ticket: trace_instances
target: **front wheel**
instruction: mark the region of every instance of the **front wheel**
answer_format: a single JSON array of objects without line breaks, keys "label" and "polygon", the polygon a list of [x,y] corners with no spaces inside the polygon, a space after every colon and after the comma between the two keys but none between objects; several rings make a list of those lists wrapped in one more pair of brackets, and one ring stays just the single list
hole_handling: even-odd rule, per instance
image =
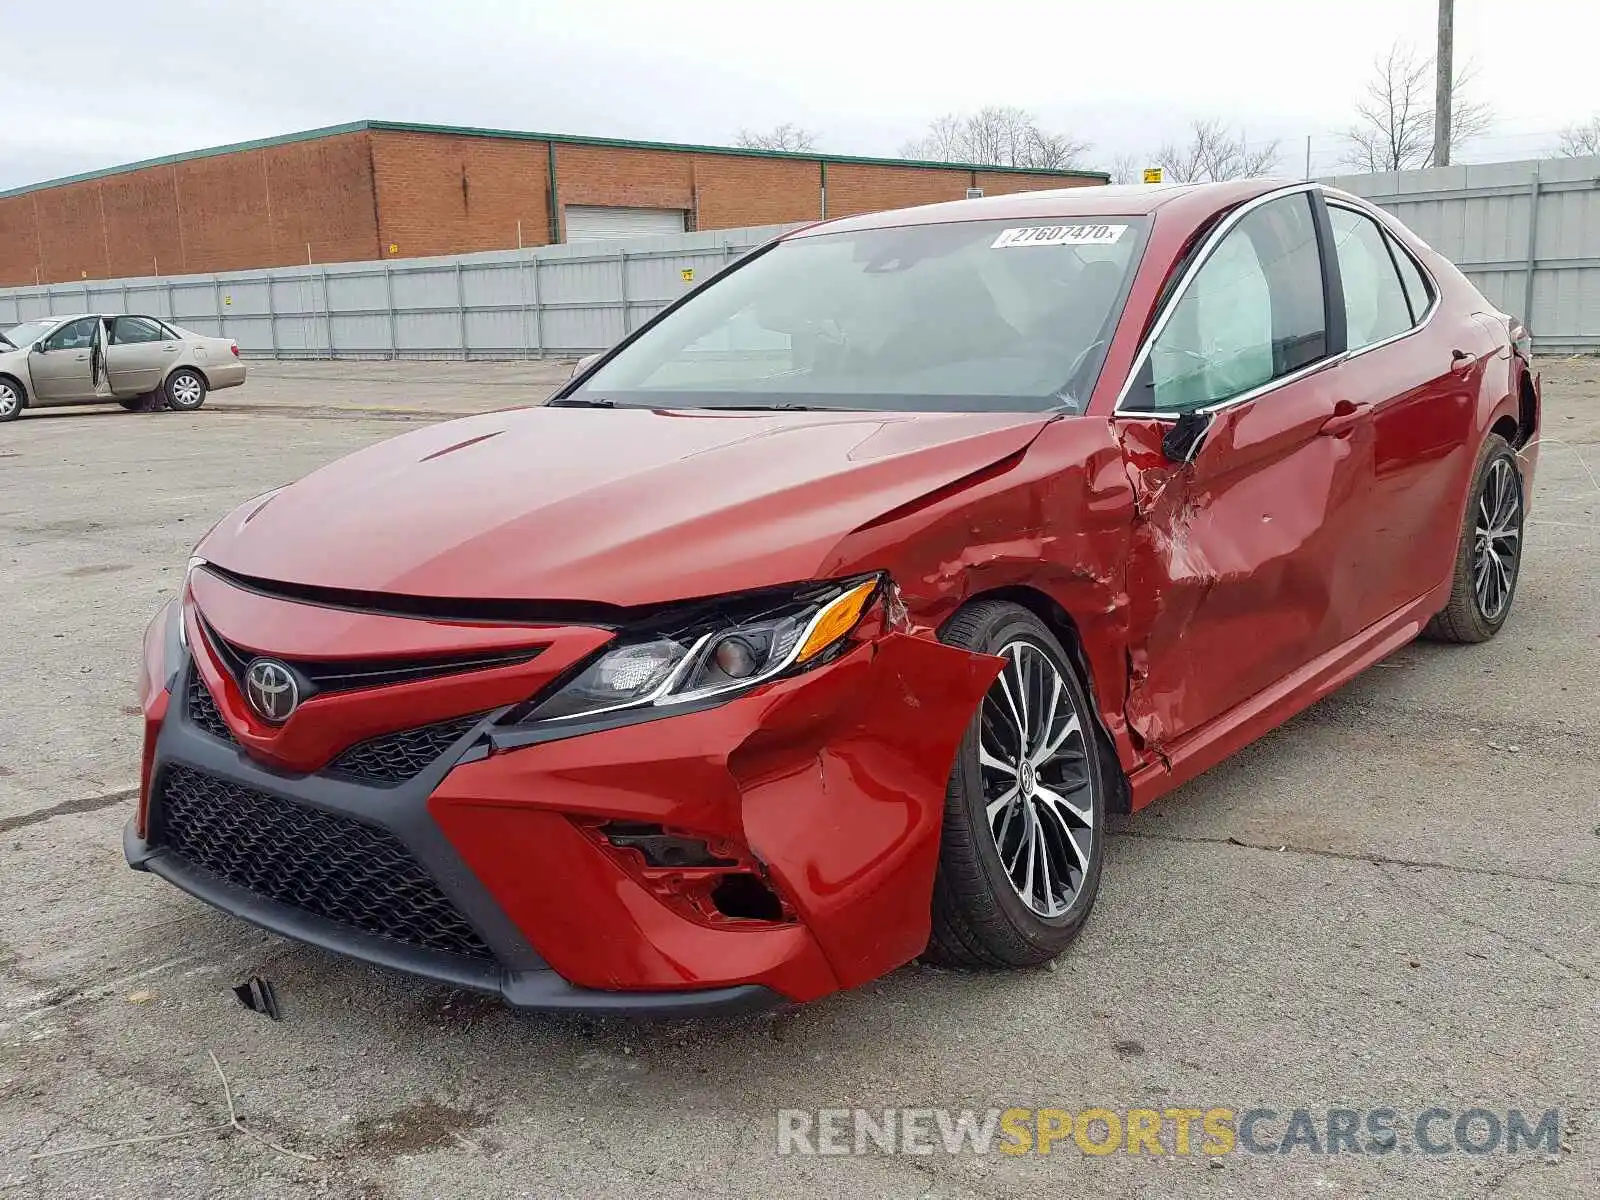
[{"label": "front wheel", "polygon": [[1508,617],[1520,571],[1526,504],[1514,452],[1503,438],[1491,433],[1481,451],[1459,540],[1449,604],[1427,624],[1423,634],[1434,640],[1459,643],[1480,643],[1494,636]]},{"label": "front wheel", "polygon": [[23,396],[20,386],[7,379],[0,378],[0,422],[13,420],[20,416],[23,406]]},{"label": "front wheel", "polygon": [[1076,668],[1050,629],[1032,612],[1009,602],[981,601],[956,613],[940,635],[945,642],[1005,659],[1004,669],[985,695],[964,738],[948,784],[927,957],[936,962],[962,967],[1022,967],[1039,965],[1059,955],[1077,935],[1095,900],[1103,859],[1105,779],[1086,688]]},{"label": "front wheel", "polygon": [[165,389],[167,407],[174,411],[189,412],[199,409],[205,401],[207,392],[206,382],[196,371],[181,367],[168,378]]}]

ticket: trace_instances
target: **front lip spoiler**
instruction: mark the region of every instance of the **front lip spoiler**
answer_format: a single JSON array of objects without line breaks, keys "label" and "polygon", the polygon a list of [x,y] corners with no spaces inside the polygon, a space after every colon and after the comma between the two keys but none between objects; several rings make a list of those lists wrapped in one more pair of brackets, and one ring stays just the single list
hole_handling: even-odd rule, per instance
[{"label": "front lip spoiler", "polygon": [[152,873],[201,900],[271,932],[382,967],[449,985],[498,995],[509,1005],[522,1010],[649,1017],[667,1017],[760,1011],[784,1003],[783,998],[767,987],[752,985],[666,992],[604,991],[573,986],[552,969],[510,971],[494,962],[412,947],[319,918],[248,891],[193,866],[139,837],[131,819],[123,833],[123,850],[130,867]]}]

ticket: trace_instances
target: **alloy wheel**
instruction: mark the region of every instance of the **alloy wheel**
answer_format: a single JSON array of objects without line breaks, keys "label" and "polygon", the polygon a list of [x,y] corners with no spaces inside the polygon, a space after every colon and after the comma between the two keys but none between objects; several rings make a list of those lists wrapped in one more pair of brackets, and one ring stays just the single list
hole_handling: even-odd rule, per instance
[{"label": "alloy wheel", "polygon": [[1004,869],[1019,898],[1036,914],[1049,918],[1067,914],[1083,885],[1096,837],[1094,783],[1088,756],[1095,751],[1060,668],[1036,643],[1016,639],[1000,649],[1007,665],[986,694],[979,715],[978,752],[987,823]]},{"label": "alloy wheel", "polygon": [[1474,533],[1473,574],[1474,595],[1481,616],[1488,621],[1496,621],[1509,605],[1519,568],[1522,503],[1520,483],[1510,460],[1503,456],[1493,463],[1479,495]]}]

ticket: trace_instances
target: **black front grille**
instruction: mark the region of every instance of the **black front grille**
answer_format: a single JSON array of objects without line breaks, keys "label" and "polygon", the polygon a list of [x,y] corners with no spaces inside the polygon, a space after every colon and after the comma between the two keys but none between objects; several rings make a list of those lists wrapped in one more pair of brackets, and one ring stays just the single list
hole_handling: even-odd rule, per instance
[{"label": "black front grille", "polygon": [[154,840],[188,863],[263,897],[359,930],[417,947],[481,958],[493,957],[489,949],[430,876],[391,833],[351,819],[304,806],[179,765],[170,765],[162,772],[153,806]]},{"label": "black front grille", "polygon": [[422,727],[379,736],[357,744],[344,751],[328,768],[330,772],[369,782],[393,784],[409,780],[433,763],[451,746],[472,729],[482,718],[483,714],[474,714]]},{"label": "black front grille", "polygon": [[189,721],[214,737],[230,742],[234,739],[209,690],[200,677],[197,670],[191,668],[186,693],[186,710]]}]

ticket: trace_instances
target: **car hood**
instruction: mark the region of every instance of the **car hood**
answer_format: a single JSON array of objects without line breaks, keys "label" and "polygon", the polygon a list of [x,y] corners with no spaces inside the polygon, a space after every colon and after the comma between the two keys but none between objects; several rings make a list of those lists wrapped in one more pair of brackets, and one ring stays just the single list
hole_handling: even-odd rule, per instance
[{"label": "car hood", "polygon": [[199,555],[236,575],[305,586],[442,598],[577,600],[626,606],[700,596],[815,578],[839,540],[864,523],[1021,451],[1054,416],[1050,413],[926,413],[669,411],[538,408],[484,415],[429,427],[364,449],[235,511],[196,548]]}]

